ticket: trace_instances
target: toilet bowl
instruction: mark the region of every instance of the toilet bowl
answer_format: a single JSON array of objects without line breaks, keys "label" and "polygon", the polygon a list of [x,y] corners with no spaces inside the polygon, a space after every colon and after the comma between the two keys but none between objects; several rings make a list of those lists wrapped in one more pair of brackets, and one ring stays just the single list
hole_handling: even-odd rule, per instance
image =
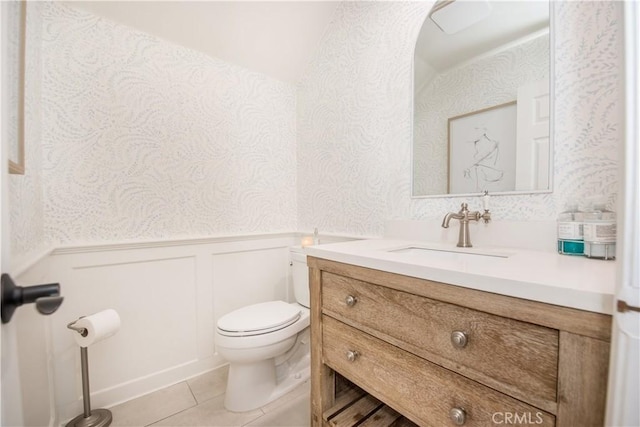
[{"label": "toilet bowl", "polygon": [[278,398],[308,379],[310,375],[309,332],[310,317],[309,306],[308,270],[306,264],[306,256],[300,247],[293,247],[291,251],[293,288],[296,302],[272,301],[245,306],[221,317],[217,322],[215,334],[215,343],[218,353],[229,362],[229,370],[225,400],[225,408],[230,411],[239,412],[249,411],[260,407]]}]

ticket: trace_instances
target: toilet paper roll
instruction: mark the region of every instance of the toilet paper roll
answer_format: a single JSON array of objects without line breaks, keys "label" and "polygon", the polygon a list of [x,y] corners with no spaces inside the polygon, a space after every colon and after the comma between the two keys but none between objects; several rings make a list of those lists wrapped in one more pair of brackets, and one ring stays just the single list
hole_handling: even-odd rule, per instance
[{"label": "toilet paper roll", "polygon": [[78,319],[73,326],[77,328],[82,328],[86,329],[86,336],[74,331],[74,337],[78,345],[82,347],[87,347],[97,342],[101,341],[114,335],[119,330],[121,323],[118,313],[112,309],[108,309],[91,315]]}]

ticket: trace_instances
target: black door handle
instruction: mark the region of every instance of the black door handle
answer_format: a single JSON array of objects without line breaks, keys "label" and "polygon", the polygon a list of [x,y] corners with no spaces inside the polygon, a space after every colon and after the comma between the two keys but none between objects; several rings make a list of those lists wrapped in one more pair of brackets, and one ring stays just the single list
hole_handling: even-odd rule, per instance
[{"label": "black door handle", "polygon": [[62,303],[63,299],[60,295],[60,285],[56,283],[31,286],[27,287],[17,286],[11,277],[7,274],[1,274],[1,292],[2,296],[1,307],[1,319],[3,324],[9,322],[16,308],[24,304],[35,302],[37,310],[42,314],[50,314],[56,311]]}]

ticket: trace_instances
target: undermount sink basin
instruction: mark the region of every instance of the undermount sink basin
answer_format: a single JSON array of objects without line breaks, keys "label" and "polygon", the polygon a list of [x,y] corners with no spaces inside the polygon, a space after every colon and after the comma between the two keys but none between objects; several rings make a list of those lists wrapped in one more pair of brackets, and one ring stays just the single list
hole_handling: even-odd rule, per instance
[{"label": "undermount sink basin", "polygon": [[468,255],[477,257],[507,258],[515,254],[513,253],[504,251],[478,248],[458,248],[432,247],[412,245],[404,247],[385,250],[388,252],[406,254],[418,257],[451,257],[454,255]]}]

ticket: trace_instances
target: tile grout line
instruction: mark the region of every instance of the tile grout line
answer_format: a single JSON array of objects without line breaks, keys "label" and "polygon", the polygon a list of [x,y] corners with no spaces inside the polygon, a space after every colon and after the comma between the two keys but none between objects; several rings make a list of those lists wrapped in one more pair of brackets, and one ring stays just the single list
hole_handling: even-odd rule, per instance
[{"label": "tile grout line", "polygon": [[263,409],[263,407],[259,407],[261,408],[258,408],[262,414],[251,420],[241,425],[240,427],[245,427],[249,425],[249,424],[259,420],[261,418],[265,416],[266,414]]},{"label": "tile grout line", "polygon": [[[186,383],[187,386],[194,403],[189,406],[174,413],[158,419],[143,426],[149,427],[175,416],[195,408],[213,399],[218,398],[224,395],[215,396],[209,399],[205,399],[203,402],[199,402],[191,385],[187,379],[177,384]],[[286,404],[279,405],[271,411],[266,411],[265,407],[271,403],[258,408],[259,413],[255,417],[240,424],[235,424],[236,427],[246,427],[253,423],[257,422],[274,411],[278,411],[281,406],[285,406]],[[286,395],[292,392],[288,392]],[[293,397],[297,398],[298,396]],[[304,395],[303,391],[302,395]]]},{"label": "tile grout line", "polygon": [[199,402],[194,393],[188,380],[187,380],[183,382],[185,382],[188,388],[191,395],[196,403],[196,406],[200,404],[202,402]]},{"label": "tile grout line", "polygon": [[[198,402],[194,395],[192,390],[188,383],[188,381],[181,381],[186,384],[189,390],[189,392],[193,398],[195,404],[164,417],[156,420],[151,423],[145,425],[144,427],[147,427],[152,426],[157,423],[174,416],[188,410],[198,406]],[[179,384],[181,383],[176,383]]]}]

